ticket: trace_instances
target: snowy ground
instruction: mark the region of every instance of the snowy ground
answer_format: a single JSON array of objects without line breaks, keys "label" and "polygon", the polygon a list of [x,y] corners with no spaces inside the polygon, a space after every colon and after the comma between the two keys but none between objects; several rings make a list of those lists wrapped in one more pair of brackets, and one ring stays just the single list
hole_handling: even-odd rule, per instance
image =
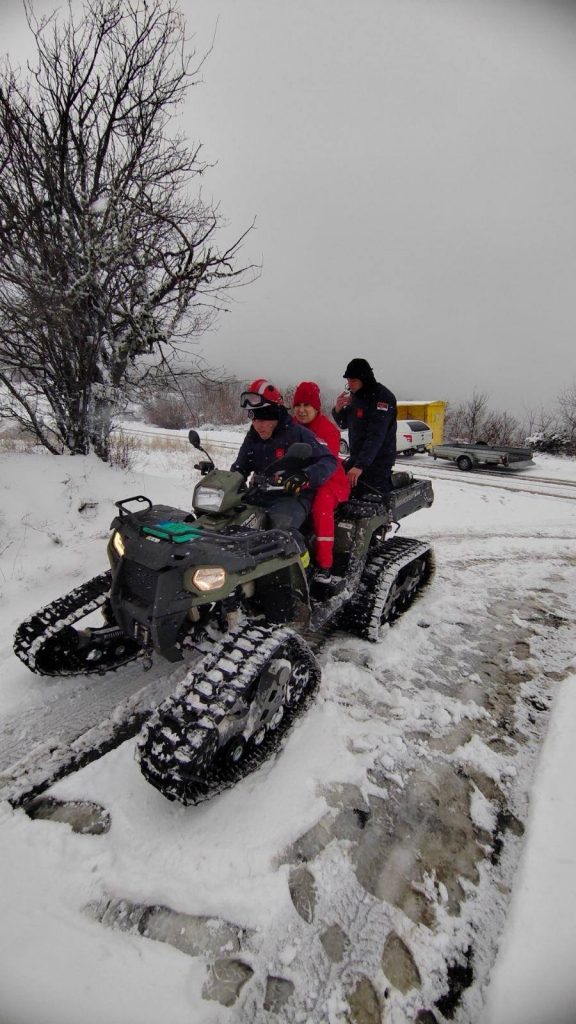
[{"label": "snowy ground", "polygon": [[[0,1024],[157,1024],[292,1021],[308,1024],[408,1024],[572,1024],[576,1021],[574,848],[575,844],[573,723],[576,717],[575,596],[576,487],[545,481],[576,481],[576,462],[540,456],[530,470],[498,477],[463,473],[419,457],[400,466],[434,479],[435,505],[403,521],[402,534],[432,540],[438,566],[432,585],[393,627],[384,627],[379,646],[337,636],[322,650],[323,679],[314,704],[293,730],[279,755],[234,789],[195,809],[171,805],[144,782],[134,761],[132,740],[52,788],[75,825],[35,818],[1,803]],[[105,568],[105,545],[115,499],[142,492],[163,503],[189,507],[194,457],[183,444],[181,451],[143,451],[131,473],[108,469],[92,459],[0,454],[1,722],[5,744],[46,740],[34,731],[49,707],[84,699],[85,681],[34,678],[11,652],[13,631],[27,614]],[[210,443],[239,441],[243,431],[211,432]],[[226,466],[232,449],[214,448]]]}]

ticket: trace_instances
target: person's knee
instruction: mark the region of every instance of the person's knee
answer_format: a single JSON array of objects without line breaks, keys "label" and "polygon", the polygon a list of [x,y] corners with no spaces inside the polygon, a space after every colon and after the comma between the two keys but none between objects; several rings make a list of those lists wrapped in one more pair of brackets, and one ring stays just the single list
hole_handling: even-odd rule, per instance
[{"label": "person's knee", "polygon": [[275,513],[268,512],[268,519],[271,527],[277,529],[288,530],[295,525],[291,517],[281,512]]},{"label": "person's knee", "polygon": [[273,506],[268,510],[268,517],[273,527],[280,529],[290,530],[292,528],[298,529],[304,522],[308,513],[308,509],[300,502],[295,500],[288,503],[284,503]]}]

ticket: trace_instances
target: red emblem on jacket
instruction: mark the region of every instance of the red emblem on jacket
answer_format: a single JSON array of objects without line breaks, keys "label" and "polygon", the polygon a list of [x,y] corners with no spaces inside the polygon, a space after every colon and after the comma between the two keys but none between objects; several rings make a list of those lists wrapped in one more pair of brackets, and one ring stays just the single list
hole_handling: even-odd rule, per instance
[{"label": "red emblem on jacket", "polygon": [[279,448],[275,450],[275,458],[278,459],[284,456],[285,454],[285,449],[281,448]]},{"label": "red emblem on jacket", "polygon": [[362,418],[364,414],[364,412],[363,408],[358,408],[356,411],[356,417],[358,418]]}]

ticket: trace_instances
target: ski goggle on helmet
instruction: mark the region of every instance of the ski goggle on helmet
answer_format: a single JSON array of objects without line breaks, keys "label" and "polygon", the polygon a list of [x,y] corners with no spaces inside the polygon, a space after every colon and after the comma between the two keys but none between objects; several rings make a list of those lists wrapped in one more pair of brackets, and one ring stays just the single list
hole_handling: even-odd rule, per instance
[{"label": "ski goggle on helmet", "polygon": [[248,389],[241,394],[240,399],[240,404],[242,408],[249,409],[256,409],[270,404],[274,404],[278,405],[283,403],[282,395],[276,387],[265,379],[257,379],[251,383]]}]

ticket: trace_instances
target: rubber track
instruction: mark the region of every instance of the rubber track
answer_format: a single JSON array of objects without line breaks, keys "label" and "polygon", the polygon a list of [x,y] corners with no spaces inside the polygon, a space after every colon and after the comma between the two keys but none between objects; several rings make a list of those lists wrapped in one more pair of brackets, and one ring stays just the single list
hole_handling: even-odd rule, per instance
[{"label": "rubber track", "polygon": [[79,665],[72,656],[69,664],[63,664],[48,670],[38,667],[38,657],[47,641],[61,630],[74,624],[92,612],[103,606],[111,588],[111,572],[109,570],[86,582],[66,595],[45,606],[24,621],[17,629],[14,641],[14,652],[23,663],[33,672],[49,676],[101,674],[108,671],[112,671],[137,657],[140,649],[132,651],[115,664],[108,664],[83,662]]},{"label": "rubber track", "polygon": [[[377,642],[380,626],[398,616],[398,609],[394,600],[386,607],[387,602],[393,595],[394,588],[398,585],[398,603],[404,607],[408,605],[421,584],[429,578],[432,570],[432,554],[430,546],[426,543],[408,538],[395,537],[387,542],[385,548],[370,555],[364,568],[356,594],[343,611],[340,626],[372,642]],[[402,587],[410,565],[422,559],[426,561],[418,577],[413,578],[407,586]]]},{"label": "rubber track", "polygon": [[[189,674],[172,697],[163,703],[148,722],[138,742],[138,757],[143,774],[166,798],[188,804],[197,804],[231,787],[266,761],[278,748],[279,742],[297,717],[305,711],[320,679],[320,669],[306,642],[290,628],[248,624],[222,642],[205,659],[201,667]],[[239,762],[233,762],[217,749],[217,727],[231,710],[244,702],[244,697],[266,664],[288,645],[297,654],[299,665],[310,671],[310,678],[296,707],[283,706],[283,715],[276,726],[267,730],[264,740],[258,745],[249,740]],[[202,783],[183,778],[181,770],[185,766],[187,776],[196,775]],[[240,720],[244,723],[252,703],[246,703]]]}]

